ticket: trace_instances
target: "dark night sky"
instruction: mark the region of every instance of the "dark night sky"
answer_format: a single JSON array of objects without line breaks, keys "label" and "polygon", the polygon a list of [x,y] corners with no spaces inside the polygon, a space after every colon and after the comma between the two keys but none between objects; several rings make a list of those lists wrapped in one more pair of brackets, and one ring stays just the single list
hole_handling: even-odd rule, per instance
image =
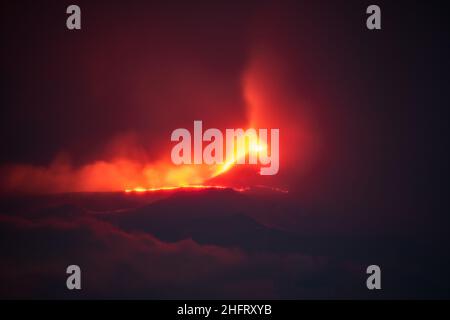
[{"label": "dark night sky", "polygon": [[321,1],[315,2],[291,1],[261,1],[223,2],[209,1],[177,2],[129,1],[125,7],[119,1],[78,1],[82,11],[82,31],[70,32],[65,27],[65,8],[70,3],[56,1],[2,1],[2,102],[0,132],[1,164],[47,165],[61,152],[67,153],[75,165],[83,165],[109,156],[101,151],[116,137],[131,132],[153,160],[166,150],[170,133],[174,128],[191,126],[194,119],[201,119],[212,127],[236,127],[245,125],[247,117],[242,89],[242,75],[255,58],[262,57],[262,83],[268,88],[266,98],[273,106],[275,119],[289,119],[290,124],[306,122],[316,140],[309,147],[283,137],[285,164],[275,179],[314,203],[335,208],[380,212],[408,217],[413,212],[423,219],[431,213],[440,219],[448,219],[441,213],[447,208],[448,172],[447,136],[449,51],[445,12],[438,3],[409,1],[381,2],[383,31],[369,32],[365,27],[365,10],[369,1]]}]

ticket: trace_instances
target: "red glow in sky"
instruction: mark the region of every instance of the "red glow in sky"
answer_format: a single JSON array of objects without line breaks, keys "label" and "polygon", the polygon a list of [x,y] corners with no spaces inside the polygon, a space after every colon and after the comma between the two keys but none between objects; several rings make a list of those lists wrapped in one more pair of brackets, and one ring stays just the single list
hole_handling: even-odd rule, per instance
[{"label": "red glow in sky", "polygon": [[[77,104],[70,119],[45,120],[49,127],[46,139],[40,145],[44,148],[51,145],[53,149],[43,150],[41,154],[53,152],[53,161],[16,161],[1,166],[0,192],[42,193],[146,190],[205,185],[227,186],[236,188],[258,185],[285,187],[291,171],[306,168],[315,142],[300,100],[288,84],[286,73],[290,66],[285,64],[283,55],[277,49],[276,36],[264,33],[268,19],[249,19],[243,11],[240,24],[231,24],[227,27],[208,14],[191,17],[196,23],[181,29],[173,29],[163,13],[160,18],[137,20],[125,17],[122,25],[103,23],[94,29],[95,37],[88,35],[75,43],[62,41],[57,45],[44,47],[50,52],[37,52],[52,61],[45,72],[48,78],[56,78],[63,88],[77,87],[76,96],[84,97]],[[246,165],[236,168],[234,161],[247,156],[249,150],[265,151],[269,147],[259,143],[235,151],[235,157],[221,165],[174,165],[170,159],[170,132],[177,128],[190,126],[195,119],[202,120],[208,127],[221,129],[232,128],[280,128],[280,171],[276,176],[264,177],[258,175],[260,165]],[[69,65],[68,76],[52,65],[65,64],[66,55],[60,53],[76,47],[75,58]],[[57,97],[45,100],[49,109],[63,105],[70,111],[70,98],[59,102]],[[228,50],[210,52],[211,48],[225,43]],[[30,118],[37,118],[36,109],[30,108]],[[111,12],[104,16],[112,21],[117,17]],[[228,7],[231,12],[223,13],[224,18],[236,10]],[[242,30],[253,31],[244,37]],[[32,97],[33,92],[23,94]],[[96,50],[85,50],[88,46]],[[264,46],[257,45],[263,40]]]}]

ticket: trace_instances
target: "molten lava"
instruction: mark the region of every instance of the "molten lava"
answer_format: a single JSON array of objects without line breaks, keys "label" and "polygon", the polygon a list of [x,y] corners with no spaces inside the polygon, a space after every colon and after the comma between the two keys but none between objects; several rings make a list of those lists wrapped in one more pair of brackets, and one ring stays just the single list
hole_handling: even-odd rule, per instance
[{"label": "molten lava", "polygon": [[133,189],[126,189],[125,192],[128,193],[134,193],[155,192],[163,191],[182,190],[198,190],[219,189],[231,189],[235,191],[242,192],[248,190],[248,188],[232,188],[224,186],[210,185],[187,185],[185,186],[171,187],[149,188],[142,188],[138,187]]},{"label": "molten lava", "polygon": [[[192,190],[205,189],[222,189],[231,188],[236,191],[245,191],[247,188],[242,188],[214,185],[204,185],[203,183],[208,180],[219,176],[230,170],[241,159],[247,157],[250,152],[257,154],[260,152],[266,152],[268,146],[264,143],[260,141],[257,143],[247,144],[244,148],[235,148],[235,153],[234,157],[228,160],[223,164],[219,165],[215,165],[210,168],[203,166],[190,166],[190,173],[188,176],[184,175],[182,180],[181,178],[179,182],[169,186],[145,187],[140,186],[127,188],[123,191],[127,193],[135,192],[135,193],[173,190],[186,189]],[[190,183],[185,181],[191,179],[200,179],[202,183],[196,184],[194,182]],[[177,176],[177,170],[169,171],[168,175]],[[205,171],[211,172],[205,175]]]}]

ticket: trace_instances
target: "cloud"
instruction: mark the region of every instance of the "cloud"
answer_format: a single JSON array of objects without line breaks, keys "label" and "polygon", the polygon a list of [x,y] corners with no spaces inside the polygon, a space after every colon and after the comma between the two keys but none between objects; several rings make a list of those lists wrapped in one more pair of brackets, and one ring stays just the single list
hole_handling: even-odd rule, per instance
[{"label": "cloud", "polygon": [[[214,245],[201,245],[189,238],[172,243],[164,242],[147,233],[126,232],[108,223],[97,219],[82,210],[71,215],[58,215],[57,211],[37,219],[4,215],[0,215],[1,249],[0,296],[4,298],[196,298],[277,298],[298,295],[309,285],[305,283],[293,291],[290,284],[299,284],[311,277],[329,270],[328,258],[322,257],[313,257],[299,253],[283,254],[268,252],[249,252],[239,248],[226,248]],[[80,265],[82,272],[82,289],[79,293],[70,291],[65,288],[66,275],[65,271],[70,264]]]}]

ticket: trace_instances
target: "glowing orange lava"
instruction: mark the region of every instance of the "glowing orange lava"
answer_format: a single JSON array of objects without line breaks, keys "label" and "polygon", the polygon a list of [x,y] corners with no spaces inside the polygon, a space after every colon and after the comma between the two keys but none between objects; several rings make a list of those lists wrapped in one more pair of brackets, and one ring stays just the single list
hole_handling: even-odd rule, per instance
[{"label": "glowing orange lava", "polygon": [[254,143],[246,147],[235,150],[235,155],[232,159],[228,159],[224,164],[218,166],[217,170],[216,170],[212,176],[212,178],[220,175],[226,172],[232,168],[237,162],[238,160],[243,158],[247,156],[250,152],[255,152],[253,153],[258,154],[260,152],[268,150],[267,149],[267,145],[262,143],[263,142],[257,142],[259,143]]},{"label": "glowing orange lava", "polygon": [[132,189],[126,189],[125,192],[128,193],[136,192],[134,193],[155,192],[161,191],[178,190],[192,190],[219,189],[232,189],[240,192],[248,190],[248,188],[232,188],[224,186],[220,186],[200,185],[188,185],[184,186],[172,187],[148,188],[143,188],[139,187]]},{"label": "glowing orange lava", "polygon": [[[127,188],[123,191],[127,193],[136,193],[187,189],[193,190],[198,189],[225,189],[231,187],[212,185],[204,185],[203,182],[223,174],[228,171],[241,159],[247,156],[250,152],[254,152],[256,155],[260,152],[267,151],[267,145],[261,142],[253,143],[244,147],[236,148],[234,157],[228,159],[225,163],[212,166],[208,168],[204,166],[189,166],[189,175],[180,175],[180,170],[169,170],[168,175],[172,176],[173,185],[153,187],[144,187],[140,186],[132,188]],[[236,191],[245,191],[245,188],[230,188]],[[194,178],[196,178],[192,181],[188,181]],[[180,180],[176,181],[178,177]]]}]

